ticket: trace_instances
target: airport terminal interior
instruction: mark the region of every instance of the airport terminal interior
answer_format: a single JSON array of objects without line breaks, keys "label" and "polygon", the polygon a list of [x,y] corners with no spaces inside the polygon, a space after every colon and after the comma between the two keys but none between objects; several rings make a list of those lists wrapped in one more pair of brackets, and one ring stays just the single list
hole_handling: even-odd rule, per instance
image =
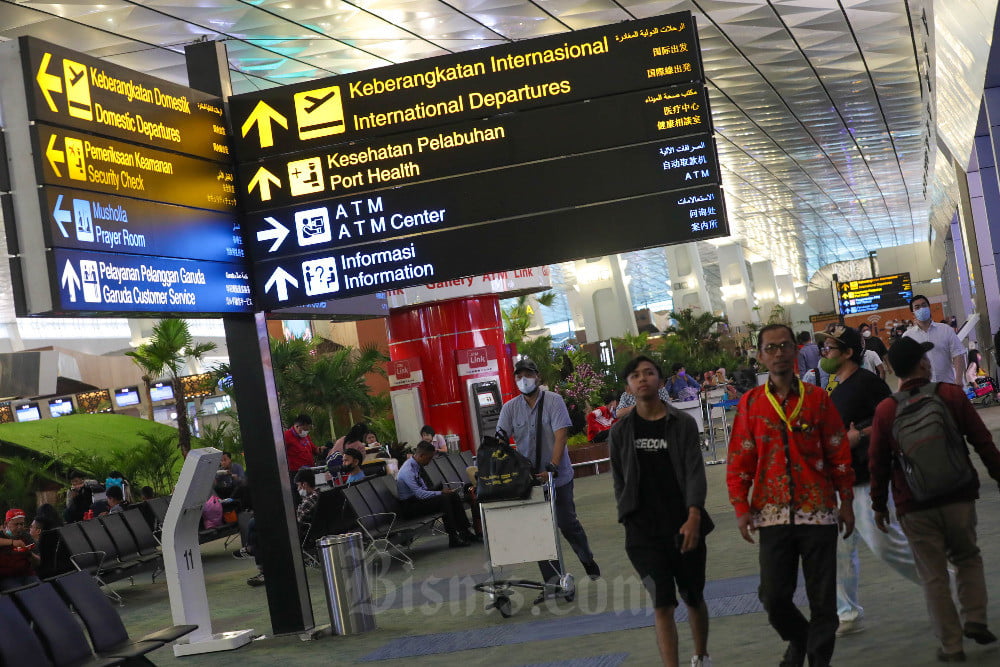
[{"label": "airport terminal interior", "polygon": [[[250,512],[235,509],[220,530],[185,526],[183,502],[145,516],[156,540],[145,554],[134,526],[135,563],[88,565],[133,639],[196,617],[208,622],[210,648],[185,639],[148,655],[153,664],[362,663],[579,667],[659,664],[652,607],[625,553],[608,456],[583,433],[584,413],[599,408],[630,356],[653,349],[668,370],[679,361],[702,382],[719,366],[729,372],[734,394],[704,391],[694,408],[708,481],[706,508],[717,526],[707,541],[709,648],[715,665],[774,665],[786,650],[758,599],[758,548],[741,540],[726,486],[727,447],[739,394],[767,379],[757,357],[757,331],[773,322],[815,335],[835,324],[863,327],[888,347],[915,321],[909,299],[925,296],[934,320],[952,326],[965,354],[977,350],[984,377],[1000,376],[1000,83],[1000,4],[995,0],[112,0],[101,3],[0,0],[0,220],[0,398],[0,510],[12,509],[15,497],[64,507],[70,469],[104,464],[116,437],[130,437],[166,453],[165,465],[142,468],[156,491],[200,508],[220,462],[216,452],[185,468],[171,443],[228,450],[254,480],[253,462],[285,453],[279,438],[303,405],[312,416],[314,442],[334,445],[356,421],[367,421],[390,461],[379,472],[393,477],[425,426],[433,423],[449,464],[436,473],[460,486],[483,437],[492,435],[502,404],[518,397],[514,365],[525,354],[541,359],[541,380],[564,395],[581,432],[573,442],[576,506],[603,576],[588,579],[567,541],[553,537],[575,578],[575,594],[532,605],[533,592],[516,589],[503,609],[488,592],[498,544],[451,550],[442,525],[403,543],[364,532],[371,617],[345,629],[330,560],[295,543],[295,518],[284,459],[268,468],[266,489],[247,493],[265,526],[283,526],[285,581],[295,594],[247,583],[259,572],[247,553]],[[165,261],[199,263],[177,310],[124,307],[110,284],[128,282],[126,269],[103,274],[104,292],[87,293],[87,267],[144,251],[88,245],[73,193],[92,199],[95,222],[123,227],[125,245],[145,246],[138,210],[217,225],[231,257],[208,254],[215,237],[177,237]],[[326,132],[326,170],[374,162],[372,146],[421,145],[418,130],[445,146],[463,131],[467,144],[369,175],[367,190],[332,178],[329,196],[373,217],[339,225],[357,246],[356,267],[384,252],[430,253],[433,238],[434,273],[399,272],[378,288],[342,254],[340,283],[312,281],[338,268],[312,250],[332,241],[325,197],[292,176],[321,162],[299,146]],[[833,665],[937,665],[923,591],[861,547],[865,631],[838,637]],[[193,204],[188,186],[161,197],[57,179],[72,168],[72,133],[96,143],[151,146],[149,153],[203,166],[233,198],[218,206]],[[143,140],[122,135],[140,112],[110,112],[112,92],[138,106],[146,89],[128,77],[190,91],[201,112],[218,104],[215,156],[155,143],[170,130],[149,110]],[[405,88],[416,124],[351,137],[303,127],[302,116],[338,85],[370,106],[353,128],[397,122],[380,97]],[[643,66],[643,77],[668,81],[602,89],[617,76],[597,58],[651,38],[654,32],[692,35],[666,57],[690,55],[691,77]],[[1000,619],[1000,492],[974,456],[982,487],[977,507],[991,618]],[[216,269],[238,282],[222,308],[184,308],[212,287]],[[460,86],[475,109],[448,107],[455,124],[429,120],[430,101]],[[973,384],[968,397],[995,438],[1000,434],[997,388],[980,394]],[[527,52],[546,44],[553,83],[535,86],[533,66],[506,54]],[[186,323],[169,363],[146,364],[177,318]],[[966,642],[967,661],[1000,665],[1000,649]],[[89,66],[90,92],[73,102],[74,58]],[[29,471],[35,455],[74,462],[45,477]],[[537,578],[531,558],[504,566],[505,576]],[[654,181],[638,169],[640,150],[656,145]],[[694,650],[685,622],[678,622],[681,665]],[[383,201],[407,201],[409,214],[381,218]],[[535,89],[567,92],[566,101],[528,102]],[[480,49],[501,72],[475,79]],[[350,235],[384,233],[387,219],[396,231],[368,247]],[[248,445],[246,416],[252,413],[263,445]],[[506,130],[510,147],[471,146]],[[302,274],[281,255],[295,241]],[[47,132],[65,132],[65,154],[55,150]],[[646,109],[617,114],[628,94]],[[171,165],[135,157],[162,177]],[[103,484],[116,476],[102,468],[85,474]],[[172,97],[158,108],[177,112],[188,102]],[[295,148],[289,123],[293,107],[300,123]],[[343,364],[324,377],[318,359]],[[104,419],[76,432],[76,418]],[[518,136],[538,118],[552,124]],[[204,87],[215,76],[226,97]],[[801,579],[796,604],[807,604]]]}]

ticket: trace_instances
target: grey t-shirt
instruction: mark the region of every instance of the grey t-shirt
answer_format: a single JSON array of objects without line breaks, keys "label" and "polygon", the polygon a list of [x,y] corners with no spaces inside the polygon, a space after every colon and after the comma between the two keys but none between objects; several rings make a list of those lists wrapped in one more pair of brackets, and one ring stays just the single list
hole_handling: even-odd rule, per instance
[{"label": "grey t-shirt", "polygon": [[[502,407],[497,426],[512,437],[519,452],[525,456],[534,464],[535,454],[536,421],[538,417],[538,401],[530,409],[523,394],[507,402]],[[572,423],[563,399],[556,393],[540,390],[544,395],[544,400],[539,396],[542,402],[541,457],[541,466],[543,471],[546,463],[550,462],[554,446],[554,432],[559,429],[570,427]],[[568,452],[568,448],[564,448],[562,457],[558,465],[558,473],[554,481],[557,487],[567,484],[573,480],[573,471]]]}]

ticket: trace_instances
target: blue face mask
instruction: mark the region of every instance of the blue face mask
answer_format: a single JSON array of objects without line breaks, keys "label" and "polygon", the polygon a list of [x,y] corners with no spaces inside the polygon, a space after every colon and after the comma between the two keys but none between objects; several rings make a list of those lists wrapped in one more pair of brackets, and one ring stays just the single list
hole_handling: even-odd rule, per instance
[{"label": "blue face mask", "polygon": [[919,307],[914,310],[914,315],[916,319],[922,322],[930,321],[931,317],[931,311],[929,307]]},{"label": "blue face mask", "polygon": [[113,486],[123,487],[123,482],[122,478],[114,478],[108,477],[110,478],[106,478],[105,489]]}]

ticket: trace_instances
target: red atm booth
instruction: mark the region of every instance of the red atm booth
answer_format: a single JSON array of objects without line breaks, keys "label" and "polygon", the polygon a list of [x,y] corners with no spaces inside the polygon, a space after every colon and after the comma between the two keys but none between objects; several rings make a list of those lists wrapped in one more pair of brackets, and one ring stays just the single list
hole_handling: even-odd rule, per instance
[{"label": "red atm booth", "polygon": [[460,280],[389,292],[388,330],[390,361],[388,365],[390,390],[398,440],[414,445],[419,439],[420,428],[427,423],[448,440],[450,448],[474,451],[483,435],[492,434],[501,404],[514,396],[513,365],[506,346],[499,303],[502,299],[545,290],[551,286],[548,268],[542,267],[473,277]]}]

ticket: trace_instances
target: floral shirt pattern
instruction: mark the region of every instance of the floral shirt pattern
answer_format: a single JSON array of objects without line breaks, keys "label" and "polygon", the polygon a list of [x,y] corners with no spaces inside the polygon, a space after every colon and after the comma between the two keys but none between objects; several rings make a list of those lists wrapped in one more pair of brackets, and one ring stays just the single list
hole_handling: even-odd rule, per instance
[{"label": "floral shirt pattern", "polygon": [[739,404],[729,444],[727,479],[731,502],[738,518],[749,512],[756,527],[791,524],[827,525],[836,523],[838,514],[837,492],[842,502],[850,502],[853,496],[854,473],[851,464],[850,450],[843,423],[827,392],[813,385],[805,384],[803,397],[794,388],[782,404],[786,417],[790,417],[799,401],[804,401],[800,414],[792,424],[794,430],[790,432],[766,396],[764,386],[757,387],[745,393]]}]

